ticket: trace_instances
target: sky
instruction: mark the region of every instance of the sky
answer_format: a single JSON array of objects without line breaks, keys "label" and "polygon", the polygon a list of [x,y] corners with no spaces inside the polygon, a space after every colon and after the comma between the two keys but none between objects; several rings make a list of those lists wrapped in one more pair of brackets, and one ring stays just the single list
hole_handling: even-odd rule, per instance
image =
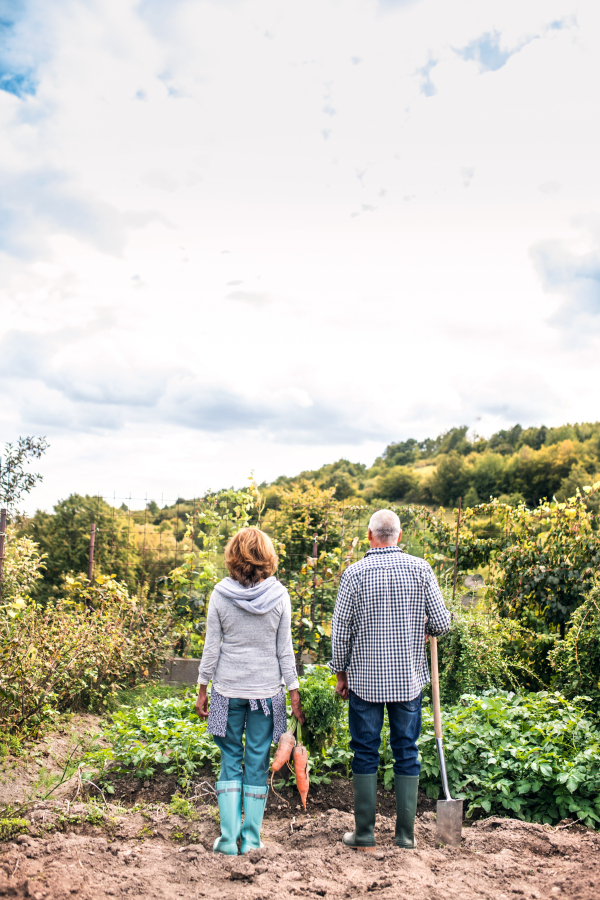
[{"label": "sky", "polygon": [[462,423],[484,436],[502,428],[600,419],[600,120],[596,90],[600,81],[600,6],[596,0],[461,0],[168,0],[0,0],[0,444],[26,434],[47,436],[51,448],[38,466],[45,478],[28,503],[44,509],[74,491],[163,501],[245,482],[251,470],[259,482],[344,458],[371,464],[389,442],[435,435]]}]

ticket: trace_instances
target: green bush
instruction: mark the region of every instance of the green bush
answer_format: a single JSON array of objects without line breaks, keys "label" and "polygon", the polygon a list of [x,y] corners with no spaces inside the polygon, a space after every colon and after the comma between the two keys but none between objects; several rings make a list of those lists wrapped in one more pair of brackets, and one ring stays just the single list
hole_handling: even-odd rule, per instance
[{"label": "green bush", "polygon": [[0,607],[0,724],[5,731],[37,733],[43,724],[61,711],[71,707],[97,709],[106,706],[113,690],[134,683],[141,674],[147,675],[150,667],[162,661],[169,643],[169,616],[163,609],[148,606],[143,601],[129,597],[126,587],[112,579],[99,576],[94,589],[94,609],[79,601],[80,592],[87,591],[81,580],[72,580],[69,591],[71,599],[58,601],[43,608],[29,601],[23,608]]},{"label": "green bush", "polygon": [[463,608],[461,596],[452,601],[450,594],[444,590],[446,607],[451,611],[452,623],[449,634],[438,639],[438,647],[440,678],[440,692],[442,703],[456,703],[464,693],[478,694],[485,690],[496,689],[506,689],[519,690],[524,687],[544,687],[533,671],[525,654],[532,641],[536,641],[537,637],[511,620],[502,618],[497,613],[476,608]]},{"label": "green bush", "polygon": [[600,695],[600,578],[596,575],[594,584],[583,604],[572,614],[565,640],[557,642],[555,648],[549,653],[549,661],[555,672],[555,686],[569,697],[585,694],[594,700],[594,709],[599,710]]},{"label": "green bush", "polygon": [[[464,696],[459,704],[442,712],[448,778],[453,796],[468,800],[467,816],[479,810],[489,814],[512,815],[527,821],[553,824],[567,817],[582,820],[588,827],[596,827],[600,821],[600,733],[593,719],[579,706],[569,702],[559,694],[545,692],[517,695],[510,692],[485,692],[482,697]],[[423,729],[419,745],[422,758],[421,783],[430,797],[438,798],[441,788],[431,707],[424,707]]]}]

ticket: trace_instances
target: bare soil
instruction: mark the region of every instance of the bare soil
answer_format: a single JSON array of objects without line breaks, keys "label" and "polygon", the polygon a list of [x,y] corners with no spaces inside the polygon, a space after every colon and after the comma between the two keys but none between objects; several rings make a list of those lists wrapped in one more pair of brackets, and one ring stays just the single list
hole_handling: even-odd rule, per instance
[{"label": "bare soil", "polygon": [[32,799],[44,797],[52,789],[52,796],[73,796],[74,776],[64,778],[63,783],[56,787],[60,780],[74,770],[83,752],[95,746],[105,746],[100,736],[102,720],[97,716],[86,714],[70,714],[62,717],[56,728],[49,732],[37,743],[27,745],[19,757],[8,757],[0,760],[0,804],[18,804]]},{"label": "bare soil", "polygon": [[352,829],[351,785],[343,780],[311,789],[307,813],[297,807],[292,789],[285,788],[282,795],[292,800],[291,807],[270,795],[263,828],[264,848],[242,857],[226,857],[212,853],[212,843],[219,834],[217,809],[212,791],[213,778],[197,785],[190,817],[173,816],[163,803],[141,802],[140,791],[153,792],[150,784],[135,791],[137,803],[127,809],[126,805],[48,801],[28,807],[28,831],[0,846],[0,896],[40,900],[99,900],[121,896],[168,899],[181,897],[238,900],[275,900],[293,895],[311,898],[380,898],[384,900],[407,896],[419,900],[494,898],[567,898],[591,900],[600,894],[600,836],[577,825],[555,829],[505,818],[487,818],[464,828],[461,848],[436,848],[434,810],[424,797],[416,822],[417,850],[400,850],[393,844],[394,822],[391,794],[382,794],[376,827],[377,853],[358,853],[344,848],[339,841],[344,831]]}]

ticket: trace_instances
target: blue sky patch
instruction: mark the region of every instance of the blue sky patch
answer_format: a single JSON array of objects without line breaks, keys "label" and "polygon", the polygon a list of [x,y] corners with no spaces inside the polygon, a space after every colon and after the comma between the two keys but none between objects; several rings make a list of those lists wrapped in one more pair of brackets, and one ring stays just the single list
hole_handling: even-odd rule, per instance
[{"label": "blue sky patch", "polygon": [[21,98],[27,95],[35,95],[36,91],[36,87],[31,72],[23,73],[4,72],[0,71],[0,89]]},{"label": "blue sky patch", "polygon": [[511,56],[520,51],[532,38],[513,49],[501,49],[500,45],[501,35],[496,31],[485,33],[461,49],[454,51],[465,60],[473,60],[478,62],[482,71],[497,71],[507,63]]}]

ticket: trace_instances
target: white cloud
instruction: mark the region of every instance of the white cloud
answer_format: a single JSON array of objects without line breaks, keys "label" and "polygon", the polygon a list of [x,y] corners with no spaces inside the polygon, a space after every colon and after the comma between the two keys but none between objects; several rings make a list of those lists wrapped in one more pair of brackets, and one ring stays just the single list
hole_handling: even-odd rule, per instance
[{"label": "white cloud", "polygon": [[456,423],[482,420],[489,427],[596,417],[598,239],[595,231],[579,232],[571,225],[600,213],[600,125],[591,112],[600,75],[598,7],[590,0],[506,1],[492,9],[476,0],[457,7],[440,0],[359,0],[342,8],[335,0],[282,5],[274,0],[143,0],[80,0],[51,4],[33,1],[15,5],[0,61],[0,208],[1,296],[0,421],[7,440],[22,431],[46,430],[51,440],[43,503],[72,489],[130,489],[183,491],[242,481],[252,465],[261,479],[324,463],[339,454],[369,462],[389,440],[436,433]]}]

